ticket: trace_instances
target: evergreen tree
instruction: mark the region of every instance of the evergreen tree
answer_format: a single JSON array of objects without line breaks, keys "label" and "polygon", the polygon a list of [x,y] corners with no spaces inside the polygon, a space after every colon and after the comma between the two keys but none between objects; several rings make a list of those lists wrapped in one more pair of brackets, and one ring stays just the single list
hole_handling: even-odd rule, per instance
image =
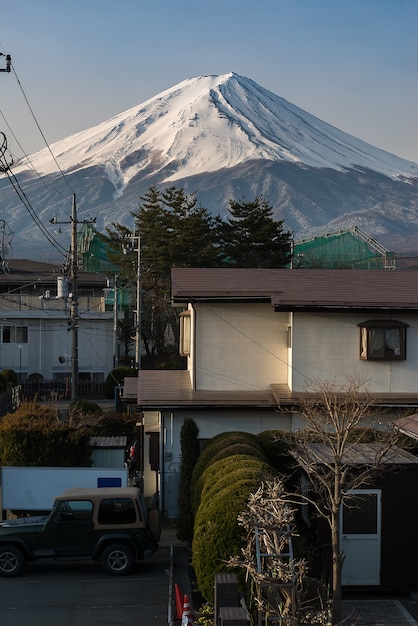
[{"label": "evergreen tree", "polygon": [[224,257],[224,263],[237,267],[256,268],[273,268],[282,267],[290,262],[292,233],[283,231],[283,220],[275,221],[273,217],[273,210],[270,204],[260,196],[251,201],[241,201],[229,200],[229,217],[224,220],[221,227],[222,250]]},{"label": "evergreen tree", "polygon": [[[137,211],[133,212],[135,232],[140,233],[142,298],[142,313],[141,336],[147,355],[151,357],[166,355],[169,348],[166,343],[167,327],[171,327],[174,337],[178,339],[178,326],[176,312],[170,302],[171,284],[171,267],[202,267],[215,265],[218,253],[218,218],[214,218],[206,209],[197,206],[196,194],[186,194],[183,188],[173,186],[160,190],[153,184],[142,198]],[[118,263],[133,285],[136,281],[136,260],[130,255],[123,259],[120,252],[123,241],[130,234],[127,228],[118,224],[112,224],[113,228],[107,230],[113,252],[111,260]]]}]

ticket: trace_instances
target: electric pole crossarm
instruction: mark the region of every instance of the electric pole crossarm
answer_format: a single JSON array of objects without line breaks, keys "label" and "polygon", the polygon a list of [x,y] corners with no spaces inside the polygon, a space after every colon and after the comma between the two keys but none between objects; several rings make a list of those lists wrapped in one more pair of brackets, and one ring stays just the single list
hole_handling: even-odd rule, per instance
[{"label": "electric pole crossarm", "polygon": [[0,68],[0,72],[5,72],[10,73],[11,69],[11,55],[9,54],[5,55],[2,53],[0,53],[0,56],[5,56],[6,60],[6,67],[4,68]]}]

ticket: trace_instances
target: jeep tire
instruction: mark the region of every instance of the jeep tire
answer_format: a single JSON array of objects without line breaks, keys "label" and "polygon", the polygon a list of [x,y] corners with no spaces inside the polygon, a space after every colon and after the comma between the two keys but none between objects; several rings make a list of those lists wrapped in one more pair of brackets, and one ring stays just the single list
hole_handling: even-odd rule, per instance
[{"label": "jeep tire", "polygon": [[5,577],[17,577],[22,573],[25,563],[23,553],[17,546],[5,544],[0,546],[0,576]]},{"label": "jeep tire", "polygon": [[103,571],[109,574],[117,576],[121,576],[130,574],[133,571],[135,563],[135,557],[133,551],[127,544],[119,543],[115,543],[107,546],[103,551],[101,558],[101,564]]}]

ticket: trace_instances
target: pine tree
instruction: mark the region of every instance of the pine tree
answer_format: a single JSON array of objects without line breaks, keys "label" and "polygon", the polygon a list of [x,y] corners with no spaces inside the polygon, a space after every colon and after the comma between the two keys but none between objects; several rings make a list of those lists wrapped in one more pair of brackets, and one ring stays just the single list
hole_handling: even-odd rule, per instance
[{"label": "pine tree", "polygon": [[251,201],[241,201],[229,200],[229,216],[222,224],[222,248],[224,256],[224,263],[235,267],[272,268],[282,267],[290,262],[292,233],[283,231],[283,220],[275,221],[273,217],[273,210],[270,204],[260,196]]}]

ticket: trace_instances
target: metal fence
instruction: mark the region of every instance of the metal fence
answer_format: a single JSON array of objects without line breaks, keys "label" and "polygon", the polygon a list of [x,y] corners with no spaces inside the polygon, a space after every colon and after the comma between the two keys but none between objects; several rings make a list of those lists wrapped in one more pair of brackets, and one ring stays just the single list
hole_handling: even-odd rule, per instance
[{"label": "metal fence", "polygon": [[[22,398],[25,400],[31,400],[36,399],[40,401],[50,401],[71,400],[71,386],[62,381],[46,380],[40,381],[26,381],[22,382]],[[79,399],[96,399],[104,397],[104,382],[81,380],[78,384],[78,395]]]}]

